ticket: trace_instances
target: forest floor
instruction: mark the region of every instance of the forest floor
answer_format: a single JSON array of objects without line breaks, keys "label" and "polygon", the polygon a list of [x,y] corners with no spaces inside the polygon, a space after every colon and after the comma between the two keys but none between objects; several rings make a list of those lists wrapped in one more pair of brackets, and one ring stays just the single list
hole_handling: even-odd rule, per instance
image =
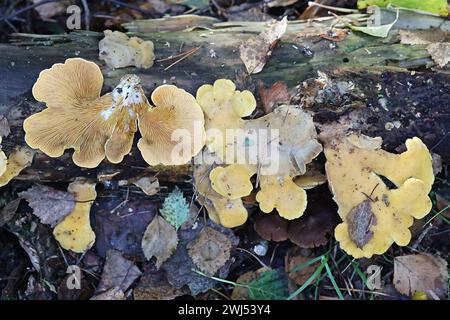
[{"label": "forest floor", "polygon": [[[230,229],[214,224],[201,204],[197,201],[190,172],[184,180],[173,183],[166,181],[150,197],[135,185],[120,185],[117,181],[97,183],[97,198],[92,205],[91,222],[96,235],[96,244],[85,253],[80,254],[62,249],[54,239],[51,228],[32,214],[32,206],[19,194],[33,186],[25,180],[14,180],[0,190],[0,252],[0,299],[129,299],[318,299],[323,300],[352,299],[356,300],[415,299],[448,299],[448,267],[450,243],[450,176],[448,159],[442,159],[430,196],[433,205],[430,213],[422,219],[415,221],[411,228],[412,238],[407,246],[392,245],[385,253],[367,258],[355,259],[343,250],[333,236],[333,229],[340,220],[327,183],[308,191],[308,208],[291,240],[287,240],[288,223],[273,212],[269,217],[255,206],[254,194],[245,198],[244,203],[252,214],[246,224]],[[184,0],[175,1],[149,0],[117,1],[113,0],[91,1],[47,1],[49,6],[35,6],[39,1],[5,0],[0,5],[0,43],[9,43],[15,33],[55,35],[66,33],[67,6],[74,3],[82,9],[82,25],[91,31],[102,32],[107,29],[125,31],[123,24],[142,19],[152,19],[189,14],[213,17],[223,21],[267,21],[287,17],[289,21],[311,19],[328,16],[329,9],[318,6],[308,6],[308,1],[278,0],[256,1],[224,0]],[[158,269],[154,260],[146,260],[140,245],[147,226],[158,214],[165,200],[176,193],[177,188],[183,192],[184,198],[189,205],[190,221],[179,230],[178,247],[171,258]],[[199,238],[200,230],[208,226],[229,244],[229,254],[215,274],[200,270],[192,262],[192,247],[188,244]],[[416,85],[414,78],[399,78],[391,74],[381,80],[397,101],[408,101],[407,84]],[[269,238],[282,229],[282,241],[270,241],[263,239],[265,230],[258,230],[257,222],[270,223]],[[325,0],[316,2],[326,6],[356,9],[356,1]],[[73,280],[73,271],[70,266],[80,269],[81,286],[71,290],[67,284]],[[66,190],[68,183],[53,182],[45,184],[53,190]],[[437,92],[435,103],[450,105],[447,94]],[[405,278],[423,291],[405,293]],[[431,70],[419,70],[437,81],[442,78]],[[385,97],[375,93],[365,101],[379,101]],[[449,132],[434,146],[428,146],[431,151],[450,136]],[[448,90],[449,83],[440,83],[440,90]],[[417,83],[418,89],[426,91],[428,87]],[[322,154],[317,161],[323,165],[325,159]],[[389,146],[393,149],[404,150],[403,146]],[[301,240],[295,239],[296,234],[302,232]],[[409,266],[402,270],[402,263]],[[43,206],[53,204],[42,202]]]}]

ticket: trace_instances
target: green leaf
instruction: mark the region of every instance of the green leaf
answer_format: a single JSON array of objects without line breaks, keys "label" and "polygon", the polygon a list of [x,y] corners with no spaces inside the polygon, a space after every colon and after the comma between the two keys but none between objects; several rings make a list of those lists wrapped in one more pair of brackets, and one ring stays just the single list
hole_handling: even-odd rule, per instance
[{"label": "green leaf", "polygon": [[437,14],[444,16],[448,16],[448,7],[447,0],[386,0],[358,0],[357,5],[359,9],[364,9],[369,6],[373,6],[386,7],[391,4],[400,7],[411,9],[420,10]]},{"label": "green leaf", "polygon": [[380,37],[384,38],[388,36],[390,30],[394,25],[397,21],[399,16],[399,11],[397,8],[397,12],[396,19],[390,24],[383,25],[377,26],[368,26],[364,27],[349,25],[349,27],[353,30],[362,32],[371,35],[371,36]]},{"label": "green leaf", "polygon": [[185,199],[182,192],[178,188],[174,188],[176,189],[166,197],[164,201],[162,209],[159,210],[163,218],[177,230],[180,228],[182,224],[188,220],[189,216],[189,204]]},{"label": "green leaf", "polygon": [[249,298],[252,300],[282,300],[286,299],[289,295],[288,286],[288,279],[287,275],[283,269],[279,268],[263,272],[257,279],[251,282],[247,283],[247,287],[249,291]]}]

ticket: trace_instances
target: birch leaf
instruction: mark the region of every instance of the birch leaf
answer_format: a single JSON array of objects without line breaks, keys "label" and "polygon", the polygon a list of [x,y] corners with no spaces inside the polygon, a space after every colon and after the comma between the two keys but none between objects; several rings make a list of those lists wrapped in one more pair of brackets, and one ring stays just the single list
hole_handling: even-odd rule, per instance
[{"label": "birch leaf", "polygon": [[157,260],[155,264],[158,270],[164,261],[165,262],[172,254],[176,248],[178,243],[177,231],[167,222],[161,216],[157,215],[148,226],[144,234],[141,245],[146,259],[149,260],[154,256]]}]

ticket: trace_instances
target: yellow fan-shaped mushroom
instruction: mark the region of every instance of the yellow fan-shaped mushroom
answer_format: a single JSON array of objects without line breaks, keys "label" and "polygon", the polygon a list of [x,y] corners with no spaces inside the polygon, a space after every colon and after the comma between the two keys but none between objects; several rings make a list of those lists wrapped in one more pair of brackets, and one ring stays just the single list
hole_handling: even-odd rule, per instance
[{"label": "yellow fan-shaped mushroom", "polygon": [[[46,103],[47,108],[31,116],[24,121],[25,139],[28,145],[41,151],[52,157],[60,157],[66,149],[74,148],[73,161],[80,167],[94,168],[106,157],[111,163],[119,163],[130,152],[138,121],[144,140],[154,142],[159,147],[162,143],[165,151],[176,146],[171,140],[171,128],[192,128],[194,120],[203,121],[202,111],[190,94],[173,86],[168,90],[165,85],[156,89],[153,96],[158,97],[156,103],[163,104],[162,108],[151,108],[136,75],[125,75],[112,92],[100,96],[103,80],[102,74],[97,64],[78,58],[70,58],[63,64],[55,64],[50,69],[42,71],[33,88],[33,96],[39,101]],[[173,158],[163,157],[159,154],[152,157],[151,152],[159,153],[163,150],[146,146],[142,147],[144,158],[151,163],[177,164],[188,161],[201,147],[196,146],[191,148],[186,148],[182,158]],[[179,94],[178,102],[173,101],[171,90]],[[203,145],[203,136],[199,139],[185,139]],[[190,101],[192,104],[180,105],[182,100]],[[185,114],[185,118],[180,117],[181,112]],[[164,104],[165,99],[171,103]],[[172,102],[177,107],[172,108]],[[183,147],[188,143],[183,141]]]},{"label": "yellow fan-shaped mushroom", "polygon": [[[216,153],[222,166],[215,167],[209,175],[212,189],[223,197],[233,200],[237,200],[250,194],[253,188],[250,178],[257,173],[261,188],[256,197],[262,211],[270,212],[276,209],[281,216],[290,219],[300,218],[306,208],[307,200],[305,190],[293,182],[294,178],[305,174],[307,165],[323,150],[318,142],[315,128],[312,117],[298,106],[290,105],[281,106],[265,116],[256,119],[246,120],[241,118],[251,115],[256,106],[255,99],[250,91],[238,91],[232,81],[224,79],[215,80],[213,85],[204,85],[197,90],[197,100],[205,114],[206,144],[209,150]],[[309,188],[313,186],[313,181],[305,182]],[[316,186],[321,182],[314,182]]]},{"label": "yellow fan-shaped mushroom", "polygon": [[151,99],[155,106],[144,107],[140,112],[139,117],[139,127],[142,137],[138,143],[138,147],[144,159],[151,165],[164,164],[164,165],[175,164],[185,164],[203,148],[205,135],[204,130],[204,120],[203,113],[193,96],[173,85],[164,85],[157,88],[151,95]]},{"label": "yellow fan-shaped mushroom", "polygon": [[[389,153],[381,149],[381,138],[373,138],[356,134],[352,134],[348,136],[326,141],[325,154],[327,159],[326,169],[329,185],[338,206],[338,212],[343,221],[335,230],[335,236],[344,250],[355,258],[370,257],[374,254],[383,254],[394,242],[401,246],[407,245],[412,237],[408,228],[412,225],[414,218],[419,219],[424,217],[431,209],[431,201],[428,196],[434,179],[431,156],[427,148],[419,138],[408,139],[406,143],[407,151],[398,155]],[[389,179],[397,188],[389,189],[381,177]]]},{"label": "yellow fan-shaped mushroom", "polygon": [[95,239],[95,234],[90,225],[90,209],[96,197],[95,184],[79,180],[70,184],[68,188],[68,192],[74,193],[76,202],[73,211],[60,222],[56,226],[53,231],[55,238],[64,249],[80,253],[87,251],[94,243]]}]

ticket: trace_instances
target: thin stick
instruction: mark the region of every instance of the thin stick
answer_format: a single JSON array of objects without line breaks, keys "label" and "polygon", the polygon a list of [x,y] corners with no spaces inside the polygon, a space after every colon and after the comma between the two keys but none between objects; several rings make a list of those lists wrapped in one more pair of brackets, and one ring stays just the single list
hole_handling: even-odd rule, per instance
[{"label": "thin stick", "polygon": [[346,8],[336,7],[325,5],[323,4],[310,1],[308,2],[308,6],[313,7],[318,7],[326,9],[331,10],[338,12],[349,13],[358,13],[359,11],[355,9],[350,9]]},{"label": "thin stick", "polygon": [[164,69],[164,71],[166,71],[172,67],[195,53],[202,47],[200,46],[195,48],[188,53],[179,59],[174,62]]},{"label": "thin stick", "polygon": [[180,57],[181,57],[189,53],[195,49],[196,48],[192,48],[190,49],[175,55],[171,55],[165,58],[159,59],[155,61],[157,62],[162,62],[174,59]]},{"label": "thin stick", "polygon": [[235,248],[238,250],[246,253],[250,255],[256,259],[261,265],[269,270],[273,269],[268,266],[260,259],[254,254],[251,252],[245,249],[241,248]]}]

